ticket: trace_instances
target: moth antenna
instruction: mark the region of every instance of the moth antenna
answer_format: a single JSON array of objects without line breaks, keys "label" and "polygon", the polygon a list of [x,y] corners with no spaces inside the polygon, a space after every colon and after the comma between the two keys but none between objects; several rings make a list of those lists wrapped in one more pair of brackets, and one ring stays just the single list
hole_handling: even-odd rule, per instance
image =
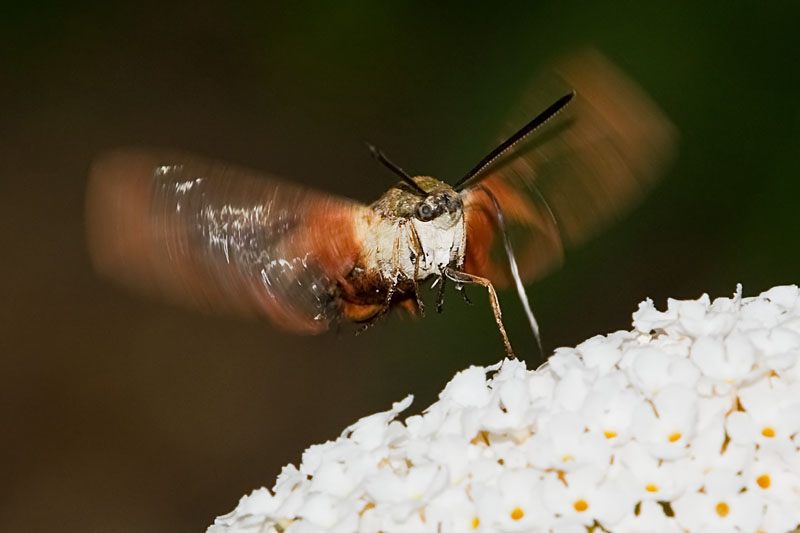
[{"label": "moth antenna", "polygon": [[365,142],[372,156],[387,168],[402,179],[406,183],[416,192],[426,197],[428,193],[415,182],[412,177],[401,168],[392,162],[378,149],[373,145],[367,142]]},{"label": "moth antenna", "polygon": [[532,311],[519,271],[511,243],[506,228],[502,212],[499,203],[493,193],[486,187],[479,185],[478,188],[488,196],[492,203],[495,210],[496,218],[503,240],[504,247],[509,261],[511,273],[519,296],[526,314],[537,344],[540,353],[544,358],[544,351],[541,343],[539,326]]},{"label": "moth antenna", "polygon": [[457,191],[463,190],[471,180],[477,176],[487,167],[498,158],[561,111],[572,99],[575,95],[575,90],[562,97],[552,104],[488,154],[452,187]]}]

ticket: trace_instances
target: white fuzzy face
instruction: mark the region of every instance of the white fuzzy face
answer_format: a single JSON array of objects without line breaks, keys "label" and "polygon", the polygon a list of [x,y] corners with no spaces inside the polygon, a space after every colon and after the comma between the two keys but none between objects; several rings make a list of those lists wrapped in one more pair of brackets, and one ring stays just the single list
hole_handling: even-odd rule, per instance
[{"label": "white fuzzy face", "polygon": [[[439,273],[440,268],[452,263],[461,264],[464,253],[464,221],[463,210],[455,213],[444,213],[438,217],[428,222],[424,222],[411,218],[409,223],[413,225],[420,243],[423,254],[420,254],[417,279],[425,279],[429,274]],[[413,278],[413,262],[410,273],[404,267],[403,272]]]},{"label": "white fuzzy face", "polygon": [[436,180],[437,188],[431,188],[427,198],[392,189],[373,206],[376,216],[365,226],[363,234],[364,252],[362,259],[367,269],[379,271],[386,280],[395,279],[400,275],[410,279],[422,280],[432,275],[439,275],[443,267],[449,265],[460,267],[463,263],[465,248],[465,222],[461,198],[453,189]]},{"label": "white fuzzy face", "polygon": [[465,236],[463,211],[455,214],[446,213],[433,220],[425,222],[414,219],[381,219],[371,224],[365,236],[365,266],[380,271],[386,279],[391,279],[399,273],[410,279],[423,280],[431,275],[438,274],[443,266],[463,263]]}]

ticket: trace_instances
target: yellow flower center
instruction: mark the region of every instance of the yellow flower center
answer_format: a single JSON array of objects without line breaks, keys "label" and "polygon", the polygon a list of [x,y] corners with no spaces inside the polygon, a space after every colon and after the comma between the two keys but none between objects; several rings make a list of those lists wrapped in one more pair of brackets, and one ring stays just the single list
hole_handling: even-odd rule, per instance
[{"label": "yellow flower center", "polygon": [[585,500],[581,499],[576,501],[575,501],[573,506],[574,508],[577,512],[583,512],[587,510],[588,508],[588,504]]},{"label": "yellow flower center", "polygon": [[720,517],[724,517],[727,516],[730,510],[728,504],[724,502],[720,502],[716,505],[715,509],[717,513]]},{"label": "yellow flower center", "polygon": [[471,526],[473,530],[478,528],[479,524],[480,526],[480,521],[478,517],[474,517],[471,522]]},{"label": "yellow flower center", "polygon": [[524,513],[523,510],[518,507],[517,507],[512,510],[512,511],[510,515],[513,520],[519,520],[524,517]]},{"label": "yellow flower center", "polygon": [[649,484],[645,486],[645,490],[649,492],[658,492],[659,489],[657,485],[653,484]]},{"label": "yellow flower center", "polygon": [[611,430],[608,430],[604,432],[604,436],[608,439],[609,439],[613,438],[617,436],[617,434],[616,432]]},{"label": "yellow flower center", "polygon": [[757,484],[763,489],[764,489],[768,488],[771,484],[771,480],[769,476],[770,475],[764,474],[757,478]]},{"label": "yellow flower center", "polygon": [[563,456],[562,456],[561,460],[563,461],[561,462],[566,462],[571,461],[575,459],[571,454],[567,454]]},{"label": "yellow flower center", "polygon": [[372,502],[368,502],[362,509],[359,513],[359,516],[363,516],[364,513],[370,509],[375,508],[375,504]]},{"label": "yellow flower center", "polygon": [[675,432],[675,433],[670,434],[668,438],[669,442],[675,442],[679,440],[682,436],[683,435],[679,432]]},{"label": "yellow flower center", "polygon": [[763,436],[768,438],[772,438],[775,436],[775,432],[774,428],[768,426],[763,428],[761,432]]}]

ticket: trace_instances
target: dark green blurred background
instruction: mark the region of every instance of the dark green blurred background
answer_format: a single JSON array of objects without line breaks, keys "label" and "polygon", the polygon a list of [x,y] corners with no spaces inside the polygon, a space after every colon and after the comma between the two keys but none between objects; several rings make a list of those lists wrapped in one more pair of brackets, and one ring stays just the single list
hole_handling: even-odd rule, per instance
[{"label": "dark green blurred background", "polygon": [[[484,296],[473,290],[473,308],[451,293],[444,313],[416,321],[395,316],[357,338],[349,330],[314,338],[289,336],[269,325],[204,316],[137,297],[94,277],[83,244],[82,211],[86,172],[92,158],[110,147],[132,144],[175,146],[255,168],[367,202],[376,198],[393,180],[367,154],[361,140],[375,142],[408,170],[453,180],[491,148],[502,121],[531,76],[553,57],[585,44],[597,46],[643,86],[666,111],[681,132],[680,158],[643,205],[623,222],[568,257],[564,268],[529,289],[548,350],[629,326],[631,311],[648,295],[662,308],[666,297],[729,296],[739,281],[750,296],[773,285],[799,282],[800,115],[798,9],[788,3],[654,3],[542,2],[480,10],[384,3],[274,6],[259,2],[220,5],[100,2],[81,8],[36,2],[4,7],[0,25],[0,170],[2,239],[0,345],[1,464],[0,529],[11,531],[199,532],[253,488],[272,484],[282,464],[298,461],[305,446],[336,437],[346,425],[413,392],[417,411],[429,403],[454,372],[468,365],[495,363],[504,352]],[[512,341],[532,366],[539,362],[514,293],[500,294]]]}]

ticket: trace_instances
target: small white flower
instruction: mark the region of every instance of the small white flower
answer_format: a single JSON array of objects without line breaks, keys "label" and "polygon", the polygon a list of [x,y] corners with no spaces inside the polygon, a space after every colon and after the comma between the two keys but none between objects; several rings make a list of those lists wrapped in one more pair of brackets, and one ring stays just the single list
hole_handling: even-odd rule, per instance
[{"label": "small white flower", "polygon": [[470,474],[472,466],[481,452],[479,448],[462,437],[452,436],[444,436],[431,441],[417,441],[416,445],[409,443],[408,459],[414,464],[420,464],[424,461],[431,461],[435,464],[445,465],[453,482],[461,482]]},{"label": "small white flower", "polygon": [[297,516],[301,519],[306,520],[314,525],[324,529],[329,529],[337,523],[339,517],[336,507],[338,500],[325,493],[315,492],[309,494],[297,512]]},{"label": "small white flower", "polygon": [[604,470],[608,468],[612,453],[608,439],[598,433],[587,431],[583,418],[578,413],[562,412],[553,415],[543,427],[541,431],[529,439],[522,445],[531,464],[543,470],[553,469],[557,470],[570,471],[589,464]]},{"label": "small white flower", "polygon": [[615,524],[621,521],[626,514],[633,512],[636,501],[631,492],[606,479],[604,471],[593,466],[586,466],[560,475],[551,472],[545,477],[543,499],[545,504],[550,511],[559,517],[559,523],[563,525],[570,524],[592,525],[596,520],[607,529],[612,529]]},{"label": "small white flower", "polygon": [[761,298],[766,299],[780,307],[782,310],[789,311],[798,311],[797,306],[800,305],[800,288],[794,285],[788,285],[784,286],[777,286],[766,291],[760,295]]},{"label": "small white flower", "polygon": [[534,469],[529,468],[505,471],[498,477],[496,488],[484,487],[473,487],[471,492],[478,506],[478,515],[483,531],[528,531],[547,526],[554,518],[550,512],[544,508],[541,499],[542,473]]},{"label": "small white flower", "polygon": [[562,378],[568,371],[575,370],[581,370],[586,367],[578,351],[573,348],[561,347],[556,349],[554,354],[549,357],[543,368],[554,373],[557,377]]},{"label": "small white flower", "polygon": [[773,502],[781,506],[790,508],[797,507],[799,514],[800,510],[797,504],[800,493],[800,474],[791,470],[790,464],[777,454],[771,451],[759,450],[756,454],[754,460],[747,465],[743,470],[742,476],[745,481],[747,490],[760,494],[769,502]]},{"label": "small white flower", "polygon": [[753,372],[756,355],[755,349],[745,334],[738,332],[733,332],[724,339],[717,337],[705,336],[695,340],[691,350],[691,359],[698,367],[705,376],[729,385],[742,380]]},{"label": "small white flower", "polygon": [[430,524],[432,530],[438,533],[470,533],[478,529],[481,525],[481,521],[477,506],[469,497],[463,487],[455,486],[446,490],[426,507],[424,512],[426,524]]},{"label": "small white flower", "polygon": [[618,332],[625,333],[625,336],[614,334],[616,338],[610,339],[605,337],[599,336],[594,337],[578,345],[576,349],[580,352],[582,358],[587,368],[597,369],[601,375],[608,373],[612,370],[622,357],[622,352],[618,346],[626,338],[630,338],[631,334],[627,332]]},{"label": "small white flower", "polygon": [[401,401],[394,403],[392,409],[384,412],[374,414],[361,419],[343,431],[343,435],[347,436],[355,443],[365,449],[372,449],[381,445],[384,441],[386,430],[390,421],[396,417],[398,413],[408,408],[413,400],[413,396],[409,395]]},{"label": "small white flower", "polygon": [[589,380],[594,376],[589,376],[586,371],[576,368],[566,370],[555,387],[553,397],[555,409],[562,409],[566,411],[578,411],[583,404],[589,389]]},{"label": "small white flower", "polygon": [[734,472],[720,469],[710,472],[704,476],[702,491],[687,492],[671,504],[676,520],[685,528],[691,531],[754,531],[762,520],[765,505],[762,497],[758,494],[745,490],[743,479]]},{"label": "small white flower", "polygon": [[620,446],[630,439],[633,426],[632,421],[634,412],[640,408],[645,408],[644,400],[641,394],[626,386],[615,378],[623,376],[622,372],[616,372],[605,377],[594,384],[593,390],[587,397],[581,410],[585,425],[591,431],[604,436],[612,446]]},{"label": "small white flower", "polygon": [[508,432],[513,433],[525,427],[525,420],[530,418],[529,412],[532,408],[530,390],[524,378],[506,379],[497,380],[498,377],[505,378],[509,373],[504,373],[493,380],[493,400],[490,406],[485,407],[477,417],[483,420],[482,429],[499,434]]},{"label": "small white flower", "polygon": [[681,384],[688,387],[692,386],[700,376],[698,369],[689,361],[683,357],[662,349],[662,343],[654,342],[645,346],[632,348],[627,351],[620,362],[620,367],[626,371],[632,384],[647,395],[651,395],[672,384]]},{"label": "small white flower", "polygon": [[354,490],[360,481],[360,479],[352,477],[350,472],[346,470],[344,464],[338,461],[330,461],[323,464],[317,469],[313,476],[309,487],[311,491],[316,492],[330,494],[340,498],[345,497]]},{"label": "small white flower", "polygon": [[674,302],[678,309],[678,320],[686,333],[695,339],[700,337],[712,335],[725,335],[729,333],[736,323],[737,317],[738,305],[734,300],[718,298],[709,306],[709,297],[705,293],[701,298],[695,301],[680,301],[670,300],[670,304]]},{"label": "small white flower", "polygon": [[694,466],[689,458],[685,458],[673,461],[666,461],[658,459],[651,454],[645,446],[635,441],[631,441],[620,450],[615,453],[615,464],[618,460],[631,478],[632,483],[631,489],[635,491],[636,499],[642,501],[672,501],[681,495],[687,488],[692,486],[693,477],[692,472]]},{"label": "small white flower", "polygon": [[743,408],[754,420],[756,427],[756,442],[761,445],[773,446],[776,441],[786,441],[800,429],[800,400],[795,389],[788,386],[780,380],[768,377],[739,390],[738,398]]},{"label": "small white flower", "polygon": [[208,533],[236,533],[250,529],[256,529],[268,520],[268,516],[277,509],[279,502],[265,487],[254,490],[251,494],[242,497],[234,511],[216,518],[214,525],[208,527]]},{"label": "small white flower", "polygon": [[760,328],[752,333],[752,337],[757,348],[761,350],[764,355],[769,356],[782,353],[795,352],[800,345],[800,335],[792,328],[784,327],[783,321],[785,317],[779,314],[780,323],[772,327],[766,328]]},{"label": "small white flower", "polygon": [[376,473],[365,480],[365,491],[372,500],[393,503],[411,503],[410,508],[414,508],[432,499],[443,491],[447,483],[449,475],[444,467],[434,464],[418,465],[401,472],[395,472],[390,465],[380,468]]},{"label": "small white flower", "polygon": [[666,311],[658,311],[655,307],[654,302],[648,298],[639,304],[637,311],[633,313],[633,324],[635,329],[640,332],[646,334],[654,330],[666,330],[674,326],[677,316],[677,310],[670,305]]},{"label": "small white flower", "polygon": [[[552,402],[552,397],[556,384],[556,375],[550,370],[548,366],[540,371],[530,373],[526,379],[529,391],[529,395],[531,399],[531,408],[549,408]],[[797,372],[800,373],[800,367]]]},{"label": "small white flower", "polygon": [[660,459],[673,459],[688,455],[688,443],[693,437],[695,432],[697,396],[692,389],[679,385],[670,385],[654,395],[652,402],[644,403],[636,409],[633,418],[633,438],[647,446],[651,454]]},{"label": "small white flower", "polygon": [[467,369],[457,373],[453,379],[447,384],[444,390],[440,395],[440,399],[446,403],[450,403],[456,406],[463,407],[481,407],[486,405],[489,401],[491,397],[491,392],[488,387],[486,381],[486,369],[479,367],[472,366]]}]

